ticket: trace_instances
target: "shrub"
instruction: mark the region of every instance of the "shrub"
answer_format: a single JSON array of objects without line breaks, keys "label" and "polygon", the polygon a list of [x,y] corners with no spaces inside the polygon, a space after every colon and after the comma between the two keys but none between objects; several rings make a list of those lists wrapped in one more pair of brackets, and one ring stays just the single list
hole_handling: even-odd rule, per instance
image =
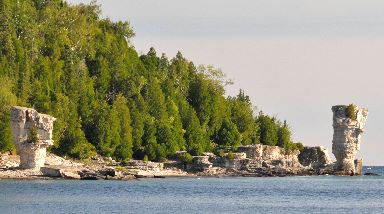
[{"label": "shrub", "polygon": [[216,155],[220,157],[224,157],[225,155],[224,151],[225,150],[222,149],[218,150]]},{"label": "shrub", "polygon": [[39,139],[37,128],[35,126],[31,126],[30,130],[29,128],[28,139],[28,143],[37,143]]},{"label": "shrub", "polygon": [[75,157],[81,159],[81,160],[90,158],[91,157],[97,155],[95,147],[91,144],[85,141],[82,142],[74,145],[72,145],[69,149],[68,154],[73,157]]},{"label": "shrub", "polygon": [[301,153],[304,149],[304,147],[302,143],[301,142],[293,143],[295,142],[290,142],[285,149],[287,153],[288,152],[289,153],[295,150],[299,150]]},{"label": "shrub", "polygon": [[356,108],[354,104],[351,104],[347,106],[346,112],[346,116],[352,120],[356,120]]},{"label": "shrub", "polygon": [[304,149],[304,145],[302,143],[298,142],[299,143],[294,143],[295,150],[296,149],[298,149],[301,153]]},{"label": "shrub", "polygon": [[148,160],[148,155],[145,155],[143,159],[144,162],[148,162],[149,158]]},{"label": "shrub", "polygon": [[192,161],[193,157],[188,153],[184,153],[180,155],[178,159],[182,162],[186,164],[188,164],[192,163]]},{"label": "shrub", "polygon": [[231,151],[229,151],[227,155],[227,157],[229,160],[233,160],[235,157],[234,153]]},{"label": "shrub", "polygon": [[119,166],[115,167],[116,171],[121,172],[125,172],[128,170],[124,167],[122,166]]}]

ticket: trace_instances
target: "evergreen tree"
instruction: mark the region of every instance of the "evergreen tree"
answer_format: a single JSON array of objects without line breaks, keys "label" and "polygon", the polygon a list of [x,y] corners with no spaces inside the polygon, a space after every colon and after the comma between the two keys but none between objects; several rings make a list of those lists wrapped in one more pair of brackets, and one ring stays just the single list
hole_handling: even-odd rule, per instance
[{"label": "evergreen tree", "polygon": [[14,152],[15,148],[13,144],[13,140],[11,135],[10,118],[10,112],[11,106],[15,105],[17,100],[16,96],[12,93],[12,83],[10,79],[6,78],[2,79],[0,79],[0,83],[1,87],[0,88],[0,151],[9,151]]},{"label": "evergreen tree", "polygon": [[157,145],[156,132],[155,119],[152,117],[147,117],[144,123],[144,133],[142,138],[142,142],[145,149],[144,148],[145,155],[147,155],[149,159],[149,160],[153,161],[157,160]]},{"label": "evergreen tree", "polygon": [[192,108],[186,104],[185,105],[182,110],[183,110],[182,113],[183,127],[186,132],[185,131],[186,146],[188,153],[192,154],[193,155],[200,155],[205,151],[209,151],[212,149],[207,135],[205,131],[201,126],[196,114],[193,108]]},{"label": "evergreen tree", "polygon": [[115,157],[119,160],[124,160],[131,159],[132,157],[132,135],[131,118],[128,106],[127,105],[127,100],[124,96],[120,95],[118,95],[113,105],[117,112],[120,124],[120,143],[117,147],[114,152],[114,157]]},{"label": "evergreen tree", "polygon": [[269,145],[278,145],[287,149],[300,148],[300,144],[291,143],[291,133],[286,122],[283,126],[274,118],[264,115],[255,118],[249,97],[242,90],[237,97],[225,98],[224,87],[230,83],[221,70],[210,66],[196,66],[179,52],[170,61],[164,53],[159,57],[154,48],[150,48],[147,54],[139,55],[130,41],[134,33],[128,22],[116,22],[100,17],[100,8],[94,0],[89,4],[72,5],[62,0],[43,0],[21,1],[0,0],[0,151],[14,151],[10,130],[10,109],[13,104],[35,108],[40,112],[50,114],[57,118],[54,124],[53,138],[56,144],[49,150],[58,154],[83,159],[99,153],[123,161],[133,158],[142,159],[146,156],[149,160],[163,161],[179,150],[187,150],[190,154],[198,155],[206,151],[213,151],[216,146],[233,146],[261,143]]},{"label": "evergreen tree", "polygon": [[265,145],[269,145],[273,146],[277,145],[278,138],[277,134],[277,130],[278,128],[275,122],[275,118],[271,118],[270,116],[265,115],[261,113],[258,117],[256,121],[258,124],[260,128],[259,131],[260,138],[260,142]]},{"label": "evergreen tree", "polygon": [[253,113],[252,105],[248,96],[245,95],[243,90],[240,90],[239,94],[235,97],[228,97],[228,101],[230,105],[230,111],[231,119],[236,125],[243,138],[242,139],[242,145],[255,144],[260,143],[260,136],[258,135],[259,131],[258,123],[255,123],[255,119]]},{"label": "evergreen tree", "polygon": [[224,146],[230,146],[234,150],[240,145],[242,138],[242,137],[238,130],[236,126],[233,122],[228,119],[225,119],[223,122],[221,127],[218,132],[217,139],[218,144]]},{"label": "evergreen tree", "polygon": [[277,146],[287,149],[289,148],[291,141],[291,133],[287,124],[285,120],[282,126],[278,128],[278,139]]}]

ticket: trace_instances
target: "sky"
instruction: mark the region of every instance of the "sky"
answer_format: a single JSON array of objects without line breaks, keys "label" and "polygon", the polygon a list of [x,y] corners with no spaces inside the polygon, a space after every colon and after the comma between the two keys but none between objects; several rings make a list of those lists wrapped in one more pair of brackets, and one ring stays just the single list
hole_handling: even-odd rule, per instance
[{"label": "sky", "polygon": [[[98,0],[102,10],[102,16],[116,21],[120,20],[129,22],[137,35],[130,41],[140,53],[147,53],[150,47],[154,47],[158,54],[164,53],[171,59],[179,50],[187,58],[197,64],[209,64],[222,69],[230,79],[234,79],[234,85],[227,87],[227,95],[236,95],[240,88],[245,90],[257,108],[288,122],[293,132],[293,139],[309,146],[325,146],[332,157],[332,105],[353,103],[370,110],[358,157],[363,159],[365,165],[384,165],[384,145],[381,141],[384,137],[384,129],[382,123],[384,119],[384,26],[384,2],[380,0],[258,0],[195,0],[191,1],[167,0]],[[70,4],[89,3],[91,0],[67,0]]]}]

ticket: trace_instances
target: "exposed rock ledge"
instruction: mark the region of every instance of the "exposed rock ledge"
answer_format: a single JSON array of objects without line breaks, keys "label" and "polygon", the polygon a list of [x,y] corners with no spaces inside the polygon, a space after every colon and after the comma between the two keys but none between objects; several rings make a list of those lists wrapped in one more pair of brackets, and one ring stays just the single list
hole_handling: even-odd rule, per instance
[{"label": "exposed rock ledge", "polygon": [[176,176],[194,176],[194,174],[189,174],[181,169],[172,167],[164,168],[164,164],[160,163],[139,161],[132,161],[124,166],[120,166],[119,163],[109,158],[97,156],[89,160],[84,163],[80,163],[73,160],[67,160],[53,154],[48,154],[45,159],[45,163],[43,167],[30,169],[24,169],[19,167],[20,161],[20,156],[8,154],[0,154],[0,179],[69,179],[92,180],[106,179],[111,180],[129,180],[134,179],[137,177],[153,177]]},{"label": "exposed rock ledge", "polygon": [[211,153],[207,153],[203,156],[194,156],[192,163],[185,163],[175,160],[170,160],[164,163],[146,162],[139,160],[133,160],[123,165],[109,158],[96,157],[84,163],[79,163],[75,161],[66,159],[50,154],[46,158],[45,165],[39,169],[22,169],[18,167],[20,161],[19,156],[15,155],[4,154],[0,155],[0,178],[17,179],[71,179],[94,180],[101,179],[128,180],[136,178],[150,177],[193,176],[242,176],[263,177],[280,176],[336,174],[333,168],[334,164],[329,161],[327,151],[321,147],[306,147],[300,156],[298,151],[287,152],[283,149],[275,146],[257,145],[240,147],[233,160],[223,157],[216,156]]}]

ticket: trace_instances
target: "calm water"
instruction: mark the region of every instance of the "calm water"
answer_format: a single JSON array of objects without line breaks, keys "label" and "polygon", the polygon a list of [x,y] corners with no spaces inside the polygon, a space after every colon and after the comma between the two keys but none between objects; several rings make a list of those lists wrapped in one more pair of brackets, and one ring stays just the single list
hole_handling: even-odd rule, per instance
[{"label": "calm water", "polygon": [[[30,181],[0,180],[0,213],[384,213],[384,176],[339,177],[329,176],[319,177],[253,178],[178,178],[156,179],[143,179],[139,181],[70,181],[66,180]],[[384,174],[384,167],[372,167],[371,172]]]}]

